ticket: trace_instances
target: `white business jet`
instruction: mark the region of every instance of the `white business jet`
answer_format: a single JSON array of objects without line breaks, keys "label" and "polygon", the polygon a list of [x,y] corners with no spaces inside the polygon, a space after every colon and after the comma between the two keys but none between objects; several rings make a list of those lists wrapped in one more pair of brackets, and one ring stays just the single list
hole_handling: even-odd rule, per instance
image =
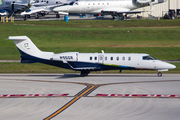
[{"label": "white business jet", "polygon": [[122,20],[125,18],[123,17],[128,15],[126,14],[134,14],[144,12],[148,12],[146,11],[131,11],[142,7],[148,6],[152,6],[152,10],[151,11],[153,10],[153,5],[156,4],[162,3],[168,0],[86,0],[77,0],[74,2],[69,3],[71,4],[64,6],[56,7],[52,10],[59,12],[59,14],[62,14],[67,15],[70,13],[86,13],[101,14],[105,14],[112,15],[113,19],[116,17]]},{"label": "white business jet", "polygon": [[4,0],[0,6],[0,16],[6,16],[11,17],[13,14],[20,13],[30,8],[30,6],[31,6],[29,2],[31,0]]},{"label": "white business jet", "polygon": [[162,71],[168,71],[168,69],[173,69],[177,67],[173,65],[156,59],[147,54],[143,54],[131,53],[133,54],[125,53],[104,53],[104,51],[101,52],[103,53],[89,53],[69,52],[55,54],[52,52],[44,52],[38,49],[30,39],[26,36],[9,36],[8,40],[13,40],[14,42],[21,54],[21,63],[33,63],[38,62],[63,68],[64,68],[77,71],[81,71],[81,76],[86,76],[92,71],[114,70],[120,70],[120,72],[123,70],[157,70],[159,71],[157,75],[162,76],[161,70]]},{"label": "white business jet", "polygon": [[35,2],[31,3],[32,5],[33,6],[29,9],[21,13],[21,14],[24,18],[25,21],[27,18],[30,18],[32,14],[35,14],[35,18],[38,19],[40,15],[41,16],[44,16],[48,14],[50,13],[48,12],[53,12],[57,13],[56,15],[57,18],[61,17],[60,16],[58,13],[59,12],[53,11],[53,8],[60,6],[69,4],[70,3],[66,0],[36,0]]}]

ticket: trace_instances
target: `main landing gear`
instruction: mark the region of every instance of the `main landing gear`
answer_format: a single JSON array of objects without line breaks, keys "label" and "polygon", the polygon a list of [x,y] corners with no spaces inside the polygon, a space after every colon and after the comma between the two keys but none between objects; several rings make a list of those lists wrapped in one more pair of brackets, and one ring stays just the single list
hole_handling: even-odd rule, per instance
[{"label": "main landing gear", "polygon": [[160,73],[159,71],[157,74],[158,77],[161,77],[162,75],[161,71]]},{"label": "main landing gear", "polygon": [[81,77],[89,76],[87,75],[91,72],[89,71],[84,70],[86,71],[81,71],[81,75],[80,73]]}]

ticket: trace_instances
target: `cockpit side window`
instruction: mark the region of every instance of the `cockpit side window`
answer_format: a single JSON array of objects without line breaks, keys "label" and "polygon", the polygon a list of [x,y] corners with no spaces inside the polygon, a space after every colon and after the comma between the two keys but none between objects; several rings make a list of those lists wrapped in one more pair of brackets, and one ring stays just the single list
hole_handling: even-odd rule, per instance
[{"label": "cockpit side window", "polygon": [[143,56],[143,60],[156,60],[154,57],[150,56]]}]

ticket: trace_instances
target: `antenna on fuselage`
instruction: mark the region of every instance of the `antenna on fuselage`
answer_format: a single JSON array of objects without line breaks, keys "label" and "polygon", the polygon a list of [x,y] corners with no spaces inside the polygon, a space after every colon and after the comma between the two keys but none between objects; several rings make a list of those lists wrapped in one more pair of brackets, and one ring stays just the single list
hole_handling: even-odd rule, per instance
[{"label": "antenna on fuselage", "polygon": [[103,54],[104,54],[104,50],[101,50]]}]

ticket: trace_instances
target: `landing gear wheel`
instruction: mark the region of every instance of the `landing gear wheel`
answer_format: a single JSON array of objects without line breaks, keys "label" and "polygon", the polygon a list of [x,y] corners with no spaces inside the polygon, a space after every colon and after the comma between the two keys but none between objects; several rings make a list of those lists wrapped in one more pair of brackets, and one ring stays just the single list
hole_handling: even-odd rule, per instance
[{"label": "landing gear wheel", "polygon": [[58,14],[56,14],[56,18],[60,18],[60,15]]},{"label": "landing gear wheel", "polygon": [[121,15],[120,20],[124,20],[124,16],[122,16]]},{"label": "landing gear wheel", "polygon": [[25,22],[27,19],[27,15],[24,15],[23,18]]},{"label": "landing gear wheel", "polygon": [[31,18],[31,16],[29,15],[27,15],[27,18]]},{"label": "landing gear wheel", "polygon": [[45,13],[40,14],[44,17],[45,15]]},{"label": "landing gear wheel", "polygon": [[113,18],[114,21],[116,19],[114,15]]},{"label": "landing gear wheel", "polygon": [[81,77],[89,76],[87,75],[91,72],[89,71],[81,71],[81,75],[80,73]]},{"label": "landing gear wheel", "polygon": [[39,19],[39,15],[37,13],[35,16],[36,19]]},{"label": "landing gear wheel", "polygon": [[162,75],[161,71],[160,73],[159,71],[157,74],[158,77],[161,77]]}]

